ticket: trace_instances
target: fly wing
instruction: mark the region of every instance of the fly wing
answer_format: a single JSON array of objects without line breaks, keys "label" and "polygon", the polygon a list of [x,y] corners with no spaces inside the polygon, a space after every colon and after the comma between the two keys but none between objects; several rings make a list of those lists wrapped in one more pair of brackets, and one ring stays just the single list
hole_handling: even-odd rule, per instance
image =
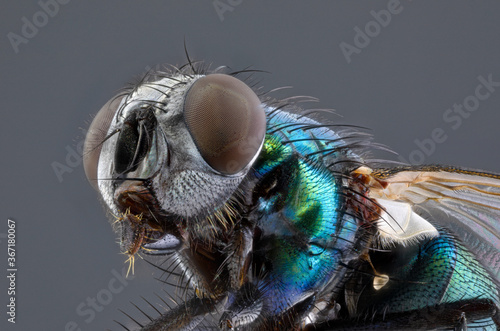
[{"label": "fly wing", "polygon": [[[445,167],[431,166],[427,167],[411,167],[387,169],[370,169],[363,167],[355,171],[364,175],[369,191],[369,197],[375,199],[387,212],[390,218],[396,218],[396,225],[391,225],[389,221],[383,223],[396,233],[406,228],[409,234],[422,232],[422,229],[426,230],[428,236],[433,235],[432,231],[422,219],[427,221],[435,227],[442,227],[451,232],[473,251],[478,259],[492,274],[496,279],[500,281],[500,175],[492,174],[476,171]],[[394,207],[398,202],[411,208],[406,214],[399,209]],[[396,234],[389,234],[389,237],[396,236]]]}]

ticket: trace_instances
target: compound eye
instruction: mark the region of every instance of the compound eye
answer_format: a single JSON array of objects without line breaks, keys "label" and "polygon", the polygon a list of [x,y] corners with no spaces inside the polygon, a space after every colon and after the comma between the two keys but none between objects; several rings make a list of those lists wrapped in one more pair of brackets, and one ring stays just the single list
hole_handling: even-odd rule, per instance
[{"label": "compound eye", "polygon": [[266,122],[265,113],[257,96],[248,86],[241,81],[231,76],[222,74],[211,74],[197,80],[187,93],[184,104],[184,114],[185,122],[202,157],[215,170],[224,174],[236,174],[244,168],[254,159],[262,144],[266,129]]},{"label": "compound eye", "polygon": [[83,164],[86,176],[91,185],[98,191],[97,176],[97,171],[101,149],[114,116],[118,109],[123,96],[119,97],[116,97],[108,101],[99,111],[96,115],[91,124],[85,138],[83,154]]}]

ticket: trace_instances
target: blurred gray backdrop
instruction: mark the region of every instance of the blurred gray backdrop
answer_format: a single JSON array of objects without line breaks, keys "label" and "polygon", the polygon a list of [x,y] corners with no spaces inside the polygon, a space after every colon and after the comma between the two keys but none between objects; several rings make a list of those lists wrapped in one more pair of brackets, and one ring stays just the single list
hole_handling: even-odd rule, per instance
[{"label": "blurred gray backdrop", "polygon": [[[140,295],[156,303],[162,285],[153,279],[152,270],[142,261],[137,261],[135,277],[126,279],[121,276],[126,265],[96,195],[85,179],[79,153],[83,136],[80,129],[88,127],[91,116],[122,86],[158,63],[182,64],[186,62],[183,45],[185,39],[192,58],[237,69],[249,66],[271,72],[257,75],[265,89],[293,85],[284,95],[310,95],[320,99],[314,108],[334,108],[341,116],[333,120],[370,127],[378,142],[389,146],[401,156],[386,154],[381,157],[418,163],[442,163],[499,172],[500,78],[500,3],[493,1],[331,1],[259,1],[251,0],[183,1],[96,1],[43,0],[39,1],[4,1],[0,6],[0,81],[2,118],[0,122],[1,145],[0,254],[0,330],[120,330],[114,319],[132,325],[118,309],[133,313],[135,309],[129,302],[141,303]],[[16,324],[7,323],[7,218],[16,221]]]}]

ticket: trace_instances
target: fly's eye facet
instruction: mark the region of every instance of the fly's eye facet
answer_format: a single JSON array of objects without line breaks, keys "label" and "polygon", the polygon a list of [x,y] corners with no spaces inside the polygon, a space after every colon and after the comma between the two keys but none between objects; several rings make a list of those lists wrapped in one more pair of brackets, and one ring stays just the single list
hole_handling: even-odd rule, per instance
[{"label": "fly's eye facet", "polygon": [[121,95],[120,97],[116,97],[107,102],[99,111],[93,120],[86,135],[84,146],[83,161],[84,170],[87,178],[93,187],[98,191],[97,178],[97,171],[102,145],[108,133],[108,131],[114,116],[118,109],[121,101],[123,97]]},{"label": "fly's eye facet", "polygon": [[211,74],[197,80],[187,93],[184,104],[184,114],[185,122],[202,157],[215,170],[224,174],[235,174],[243,169],[254,159],[262,144],[266,129],[266,121],[265,114],[258,97],[245,83],[231,76],[222,74]]}]

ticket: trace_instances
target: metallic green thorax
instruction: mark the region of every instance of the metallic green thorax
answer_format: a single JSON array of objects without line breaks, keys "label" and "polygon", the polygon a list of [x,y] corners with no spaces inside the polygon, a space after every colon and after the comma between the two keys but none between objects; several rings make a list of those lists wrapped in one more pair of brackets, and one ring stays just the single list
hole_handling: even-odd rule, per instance
[{"label": "metallic green thorax", "polygon": [[357,225],[353,218],[345,214],[345,201],[341,178],[328,168],[334,158],[338,160],[344,153],[342,147],[344,143],[329,129],[314,127],[317,123],[306,118],[298,119],[296,115],[280,112],[268,117],[268,132],[260,155],[254,166],[253,174],[258,182],[253,193],[254,217],[259,234],[254,241],[254,254],[253,261],[259,261],[254,267],[254,272],[262,276],[256,285],[260,303],[261,301],[271,316],[283,312],[300,302],[310,300],[311,305],[322,296],[332,295],[332,289],[342,281],[344,272],[339,264],[355,257],[353,248]]}]

